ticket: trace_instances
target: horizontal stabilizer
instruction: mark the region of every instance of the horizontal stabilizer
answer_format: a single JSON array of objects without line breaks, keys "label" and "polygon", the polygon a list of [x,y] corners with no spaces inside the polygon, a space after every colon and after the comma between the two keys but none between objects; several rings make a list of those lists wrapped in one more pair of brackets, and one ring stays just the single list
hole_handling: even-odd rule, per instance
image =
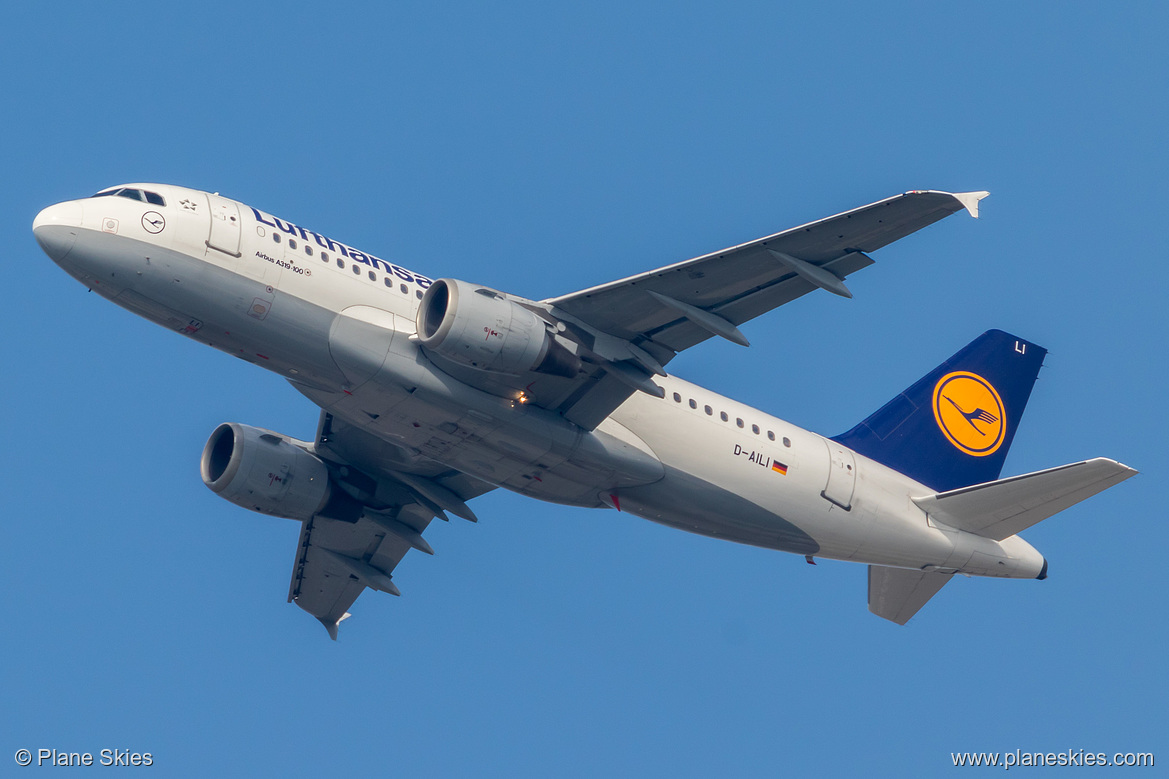
[{"label": "horizontal stabilizer", "polygon": [[1135,475],[1137,471],[1111,459],[1098,458],[1090,460],[928,496],[913,498],[914,502],[936,520],[952,527],[998,541],[1008,538],[1045,519]]},{"label": "horizontal stabilizer", "polygon": [[872,613],[903,626],[952,578],[952,574],[946,574],[874,565],[869,565],[868,604]]}]

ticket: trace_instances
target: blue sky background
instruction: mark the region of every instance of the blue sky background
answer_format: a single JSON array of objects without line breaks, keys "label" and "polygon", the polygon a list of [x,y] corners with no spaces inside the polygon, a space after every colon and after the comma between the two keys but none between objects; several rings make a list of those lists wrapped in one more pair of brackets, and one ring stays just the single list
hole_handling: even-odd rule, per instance
[{"label": "blue sky background", "polygon": [[[19,748],[151,751],[154,775],[646,776],[947,774],[952,750],[1150,752],[1169,763],[1166,705],[1166,297],[1165,198],[1169,9],[1154,3],[623,3],[172,4],[16,4],[4,11],[1,230],[8,246],[1,391],[9,421],[3,480],[0,766]],[[172,334],[89,294],[38,251],[29,226],[39,208],[126,181],[162,181],[218,191],[430,275],[467,279],[540,299],[674,262],[912,189],[991,190],[979,222],[958,215],[876,253],[877,264],[849,279],[854,301],[814,294],[746,325],[749,351],[714,339],[675,360],[671,371],[823,434],[843,431],[986,329],[1005,328],[1051,349],[1005,470],[1012,475],[1098,455],[1118,458],[1143,474],[1024,533],[1051,561],[1047,582],[956,580],[903,629],[868,614],[864,566],[823,562],[693,536],[613,512],[566,509],[498,492],[476,501],[481,523],[436,524],[428,534],[438,556],[409,555],[395,573],[403,598],[365,593],[334,644],[316,621],[285,601],[298,525],[236,509],[200,484],[197,457],[218,422],[238,421],[311,437],[317,410],[277,377]]]}]

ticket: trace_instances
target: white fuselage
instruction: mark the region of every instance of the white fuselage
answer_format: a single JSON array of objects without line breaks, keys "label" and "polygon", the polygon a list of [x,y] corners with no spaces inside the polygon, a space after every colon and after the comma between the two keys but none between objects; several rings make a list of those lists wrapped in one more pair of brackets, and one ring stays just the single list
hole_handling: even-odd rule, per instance
[{"label": "white fuselage", "polygon": [[470,387],[438,369],[411,338],[420,298],[432,280],[245,205],[200,191],[149,184],[167,200],[164,207],[113,196],[71,201],[46,209],[37,219],[38,238],[59,265],[89,288],[144,317],[284,376],[319,406],[395,445],[405,468],[413,457],[434,460],[483,480],[543,500],[590,507],[608,506],[691,532],[805,555],[909,568],[1016,578],[1036,578],[1044,558],[1017,535],[999,542],[937,524],[910,499],[934,491],[831,440],[672,376],[658,379],[664,399],[636,392],[593,432],[583,430],[557,414]]}]

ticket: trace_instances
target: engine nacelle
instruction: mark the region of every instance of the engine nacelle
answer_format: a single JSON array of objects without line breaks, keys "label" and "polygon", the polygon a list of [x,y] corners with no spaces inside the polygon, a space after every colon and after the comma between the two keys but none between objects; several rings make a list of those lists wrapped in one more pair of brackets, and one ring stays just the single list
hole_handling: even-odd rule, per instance
[{"label": "engine nacelle", "polygon": [[556,341],[547,330],[544,321],[530,311],[492,290],[454,279],[438,279],[428,288],[420,304],[416,319],[417,333],[422,346],[433,353],[462,365],[489,372],[517,375],[530,370],[567,377],[575,376],[580,367],[580,360]]},{"label": "engine nacelle", "polygon": [[242,507],[262,513],[291,519],[306,520],[319,513],[329,500],[331,492],[328,470],[323,461],[283,437],[266,430],[234,423],[220,425],[212,434],[204,448],[201,460],[201,475],[205,484],[222,497]]}]

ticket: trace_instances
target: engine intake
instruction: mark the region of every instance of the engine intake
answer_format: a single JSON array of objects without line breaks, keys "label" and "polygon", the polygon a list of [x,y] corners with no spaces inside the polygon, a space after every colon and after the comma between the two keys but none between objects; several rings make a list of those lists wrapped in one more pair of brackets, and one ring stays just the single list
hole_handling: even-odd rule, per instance
[{"label": "engine intake", "polygon": [[549,333],[541,318],[495,291],[455,279],[439,279],[432,284],[421,301],[416,318],[417,333],[422,346],[433,353],[462,365],[489,372],[516,375],[531,371],[573,378],[581,367],[581,362]]},{"label": "engine intake", "polygon": [[204,483],[220,496],[242,507],[262,513],[291,519],[306,520],[320,512],[330,500],[331,490],[328,470],[324,462],[287,438],[265,430],[235,423],[229,423],[218,426],[205,445],[201,460],[201,473]]}]

